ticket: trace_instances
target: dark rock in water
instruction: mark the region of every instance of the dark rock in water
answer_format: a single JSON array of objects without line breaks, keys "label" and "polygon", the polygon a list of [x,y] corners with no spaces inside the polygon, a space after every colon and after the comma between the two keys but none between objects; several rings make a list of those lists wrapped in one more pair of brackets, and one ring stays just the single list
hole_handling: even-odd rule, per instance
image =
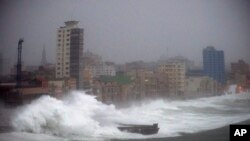
[{"label": "dark rock in water", "polygon": [[146,135],[157,134],[159,130],[158,125],[156,122],[155,124],[151,125],[144,125],[128,124],[120,124],[119,128],[118,126],[117,128],[121,131],[133,133],[136,133]]}]

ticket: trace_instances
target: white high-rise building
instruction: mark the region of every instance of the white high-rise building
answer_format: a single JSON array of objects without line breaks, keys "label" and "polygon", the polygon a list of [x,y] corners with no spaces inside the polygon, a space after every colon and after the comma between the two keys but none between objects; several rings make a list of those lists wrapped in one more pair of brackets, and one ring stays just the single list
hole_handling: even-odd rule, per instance
[{"label": "white high-rise building", "polygon": [[77,89],[82,88],[82,65],[83,45],[83,36],[84,32],[83,28],[79,28],[78,25],[78,21],[67,21],[66,23],[65,21],[65,26],[59,28],[57,32],[57,59],[56,70],[56,78],[72,78],[76,79],[77,83]]}]

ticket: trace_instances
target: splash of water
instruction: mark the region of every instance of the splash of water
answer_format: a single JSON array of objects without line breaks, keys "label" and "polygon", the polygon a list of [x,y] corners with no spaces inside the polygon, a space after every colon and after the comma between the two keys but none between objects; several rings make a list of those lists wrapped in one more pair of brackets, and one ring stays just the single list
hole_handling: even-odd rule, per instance
[{"label": "splash of water", "polygon": [[[250,95],[249,93],[237,95],[237,94],[219,96],[207,98],[203,98],[192,100],[179,101],[157,100],[139,105],[123,109],[116,109],[114,105],[106,105],[96,100],[94,96],[87,95],[83,92],[76,91],[71,93],[65,98],[62,101],[49,96],[44,96],[27,105],[17,112],[12,121],[13,127],[18,131],[50,134],[70,138],[80,137],[81,138],[136,138],[177,136],[182,132],[190,133],[219,127],[248,119],[250,119],[250,111],[248,107],[250,106]],[[159,123],[160,129],[158,134],[150,136],[146,136],[121,132],[116,128],[118,123],[123,123],[146,124]]]}]

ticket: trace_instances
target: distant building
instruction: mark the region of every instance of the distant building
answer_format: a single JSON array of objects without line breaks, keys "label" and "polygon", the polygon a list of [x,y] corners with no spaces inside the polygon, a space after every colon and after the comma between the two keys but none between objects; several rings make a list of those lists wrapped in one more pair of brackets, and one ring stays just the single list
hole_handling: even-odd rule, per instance
[{"label": "distant building", "polygon": [[213,78],[206,76],[199,75],[201,76],[195,75],[197,76],[191,76],[187,77],[186,82],[186,87],[185,92],[187,97],[197,97],[208,96],[213,95],[217,93],[219,89],[218,86],[219,88],[218,82],[213,79]]},{"label": "distant building", "polygon": [[103,75],[108,76],[115,76],[116,74],[116,70],[114,65],[104,64],[101,65],[96,67],[96,70],[94,76],[99,76]]},{"label": "distant building", "polygon": [[56,78],[72,78],[76,79],[77,83],[77,89],[82,88],[82,65],[83,45],[83,28],[79,28],[78,25],[78,21],[67,21],[66,23],[65,21],[65,26],[59,28],[57,32],[57,55],[56,74]]},{"label": "distant building", "polygon": [[0,86],[0,91],[1,91],[0,95],[0,99],[2,98],[5,103],[13,105],[12,104],[16,105],[20,104],[29,103],[33,100],[43,95],[47,95],[48,93],[48,81],[44,79],[38,78],[39,79],[35,79],[28,81],[23,81],[22,84],[22,88],[16,89],[15,88],[16,84],[14,83],[1,83]]},{"label": "distant building", "polygon": [[226,81],[225,78],[225,66],[224,55],[224,51],[218,50],[211,46],[209,46],[203,50],[203,67],[204,73],[205,75],[210,77],[217,81],[221,84],[224,85]]},{"label": "distant building", "polygon": [[101,64],[102,60],[102,58],[98,55],[88,51],[87,51],[83,53],[84,67],[92,66],[96,65]]},{"label": "distant building", "polygon": [[48,81],[48,90],[49,94],[54,96],[58,98],[59,98],[65,93],[70,91],[71,90],[77,89],[76,88],[76,79],[75,79],[69,78],[71,79],[65,79],[59,80],[61,79]]},{"label": "distant building", "polygon": [[[185,67],[187,71],[190,70],[194,69],[194,65],[195,66],[193,61],[190,60],[182,56],[176,56],[174,57],[170,57],[172,58],[165,59],[166,61],[175,62],[180,62],[185,64]],[[165,60],[160,60],[160,62],[162,61],[165,62],[163,61]]]},{"label": "distant building", "polygon": [[93,88],[93,92],[97,97],[99,100],[105,103],[111,104],[112,103],[116,104],[120,104],[128,101],[130,96],[129,96],[132,92],[132,80],[127,76],[123,74],[119,74],[115,76],[101,76],[94,80]]},{"label": "distant building", "polygon": [[90,69],[93,76],[93,77],[106,76],[115,76],[116,74],[116,69],[114,64],[106,63],[100,63],[102,64],[91,66],[89,66],[89,70]]},{"label": "distant building", "polygon": [[247,74],[249,71],[249,64],[247,63],[243,60],[238,60],[238,62],[232,63],[231,64],[231,73],[236,74],[236,73],[241,74]]},{"label": "distant building", "polygon": [[132,99],[137,99],[139,100],[147,98],[163,97],[168,95],[169,90],[168,75],[165,73],[151,71],[140,69],[142,70],[131,71],[127,73],[131,78],[134,82],[133,92],[132,95]]},{"label": "distant building", "polygon": [[186,76],[192,76],[190,77],[195,76],[204,76],[204,71],[201,69],[195,69],[191,70],[188,70],[186,74]]},{"label": "distant building", "polygon": [[92,69],[88,68],[90,67],[85,67],[83,71],[83,88],[86,89],[91,89],[92,83],[93,85],[92,81],[93,83],[93,78]]},{"label": "distant building", "polygon": [[162,64],[161,64],[158,69],[160,73],[161,72],[167,74],[168,77],[169,89],[170,87],[169,92],[172,94],[183,94],[185,89],[185,79],[186,71],[185,64],[181,62],[167,62]]},{"label": "distant building", "polygon": [[250,73],[249,64],[242,60],[237,61],[239,62],[231,63],[230,83],[232,84],[236,84],[241,87],[245,89],[249,89],[250,87],[249,75]]},{"label": "distant building", "polygon": [[127,72],[133,70],[145,69],[145,62],[141,61],[135,61],[133,62],[127,63],[123,66],[122,71]]}]

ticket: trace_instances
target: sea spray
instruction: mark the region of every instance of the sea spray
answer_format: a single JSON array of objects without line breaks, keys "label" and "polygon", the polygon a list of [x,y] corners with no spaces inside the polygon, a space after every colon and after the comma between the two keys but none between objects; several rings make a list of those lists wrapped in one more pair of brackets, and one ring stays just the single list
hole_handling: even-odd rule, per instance
[{"label": "sea spray", "polygon": [[[49,96],[44,96],[32,102],[31,104],[24,106],[21,110],[17,112],[15,117],[12,122],[13,127],[19,131],[24,131],[38,133],[54,134],[55,135],[68,137],[69,136],[93,136],[100,134],[102,128],[100,128],[101,124],[104,126],[103,123],[111,124],[110,120],[114,117],[119,116],[119,114],[111,104],[111,106],[105,105],[98,101],[92,96],[87,95],[80,92],[72,92],[67,97],[62,100],[59,100]],[[116,128],[113,129],[116,130]]]},{"label": "sea spray", "polygon": [[[139,105],[121,109],[116,109],[114,105],[106,105],[96,100],[94,96],[87,95],[83,92],[78,91],[74,91],[61,100],[59,100],[49,96],[44,96],[21,108],[21,110],[17,110],[16,116],[12,120],[13,127],[18,131],[51,134],[71,139],[79,136],[81,139],[92,138],[153,138],[175,136],[179,135],[179,133],[191,133],[220,127],[245,120],[250,118],[250,93],[240,94],[236,94],[217,96],[206,98],[179,101],[177,100],[154,100],[150,102],[146,102]],[[147,136],[122,132],[117,129],[118,123],[147,124],[159,123],[160,130],[158,134]]]}]

